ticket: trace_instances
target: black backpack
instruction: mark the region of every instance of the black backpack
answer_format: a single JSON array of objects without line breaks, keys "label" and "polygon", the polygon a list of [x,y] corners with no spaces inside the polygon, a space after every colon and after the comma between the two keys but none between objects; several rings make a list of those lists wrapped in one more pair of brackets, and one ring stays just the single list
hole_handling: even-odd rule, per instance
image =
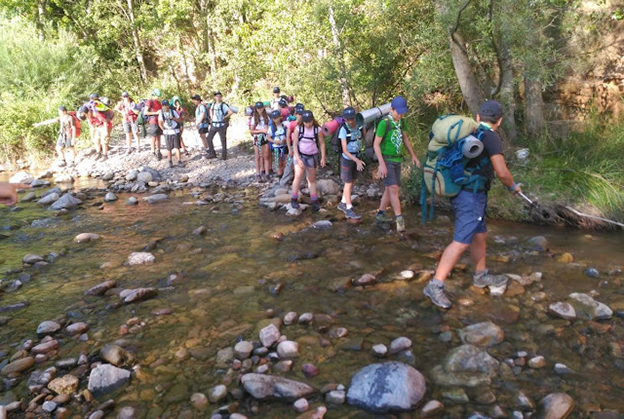
[{"label": "black backpack", "polygon": [[[357,141],[351,139],[352,136],[350,127],[344,122],[334,131],[331,141],[332,150],[337,154],[342,154],[342,146],[341,141],[339,138],[340,129],[344,127],[347,134],[346,139],[347,143],[354,141]],[[362,130],[360,127],[360,133]]]},{"label": "black backpack", "polygon": [[[319,139],[318,132],[319,134],[319,127],[315,126],[314,127],[314,139],[316,143],[318,149],[320,150]],[[299,128],[299,132],[298,139],[300,142],[304,135],[305,129],[304,125],[300,125]]]}]

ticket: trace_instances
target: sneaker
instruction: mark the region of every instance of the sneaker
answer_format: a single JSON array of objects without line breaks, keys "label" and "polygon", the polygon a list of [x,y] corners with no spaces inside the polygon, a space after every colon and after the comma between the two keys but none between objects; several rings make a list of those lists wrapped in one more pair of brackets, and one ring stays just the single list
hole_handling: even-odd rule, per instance
[{"label": "sneaker", "polygon": [[160,161],[163,157],[162,153],[159,150],[157,153],[157,159]]},{"label": "sneaker", "polygon": [[396,224],[397,232],[401,233],[406,231],[405,225],[405,221],[403,216],[397,216],[396,219]]},{"label": "sneaker", "polygon": [[173,163],[170,159],[168,163],[169,168],[173,168]]},{"label": "sneaker", "polygon": [[441,308],[447,309],[451,307],[452,305],[451,301],[448,298],[444,290],[444,282],[434,279],[432,279],[423,290],[423,294],[431,300],[433,304]]},{"label": "sneaker", "polygon": [[388,223],[392,221],[392,219],[385,214],[386,213],[382,211],[378,211],[376,215],[376,221],[380,223]]},{"label": "sneaker", "polygon": [[347,212],[347,207],[346,203],[342,202],[340,202],[337,207],[337,209],[341,211],[346,214]]},{"label": "sneaker", "polygon": [[99,161],[101,159],[102,155],[101,153],[97,153],[96,157],[95,158],[96,161]]},{"label": "sneaker", "polygon": [[58,163],[58,167],[65,167],[66,165],[66,161],[64,160],[60,160]]},{"label": "sneaker", "polygon": [[132,152],[132,150],[131,149],[127,149],[126,154],[126,155],[130,155]]},{"label": "sneaker", "polygon": [[363,218],[352,209],[354,208],[350,208],[345,210],[345,214],[346,218],[351,219],[359,219]]},{"label": "sneaker", "polygon": [[102,156],[101,160],[104,161],[108,159],[108,156],[106,155],[102,155]]},{"label": "sneaker", "polygon": [[311,202],[311,209],[313,212],[317,212],[320,211],[321,207],[321,206],[318,201],[319,200],[315,200]]},{"label": "sneaker", "polygon": [[500,275],[490,274],[488,268],[478,274],[473,275],[473,283],[475,287],[480,288],[484,288],[489,286],[498,288],[506,286],[508,281],[508,277],[504,275]]},{"label": "sneaker", "polygon": [[293,198],[291,198],[291,207],[295,209],[298,209],[300,206],[297,199]]}]

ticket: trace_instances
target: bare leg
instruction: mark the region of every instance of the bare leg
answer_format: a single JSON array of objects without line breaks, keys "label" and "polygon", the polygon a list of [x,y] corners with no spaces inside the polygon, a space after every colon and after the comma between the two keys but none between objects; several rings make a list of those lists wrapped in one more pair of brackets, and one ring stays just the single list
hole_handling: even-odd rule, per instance
[{"label": "bare leg", "polygon": [[487,233],[478,233],[473,236],[472,242],[470,246],[471,256],[472,261],[474,265],[475,272],[479,272],[486,269],[486,243]]},{"label": "bare leg", "polygon": [[352,206],[351,194],[353,186],[353,182],[348,182],[350,183],[345,183],[343,191],[343,199],[347,206],[348,207]]},{"label": "bare leg", "polygon": [[399,196],[399,186],[397,185],[392,185],[388,187],[390,200],[390,203],[394,212],[395,216],[400,216],[401,214],[401,206]]},{"label": "bare leg", "polygon": [[390,202],[390,196],[389,187],[385,187],[384,191],[382,195],[379,207],[379,211],[385,211],[388,206]]},{"label": "bare leg", "polygon": [[298,196],[301,181],[303,176],[305,172],[305,169],[300,167],[296,162],[294,165],[295,174],[293,183],[292,188],[292,193],[294,196]]},{"label": "bare leg", "polygon": [[437,268],[434,278],[442,281],[446,280],[446,279],[463,254],[470,246],[470,245],[454,241],[448,245],[444,251]]},{"label": "bare leg", "polygon": [[262,158],[264,167],[264,171],[267,176],[269,175],[271,166],[270,153],[269,145],[267,144],[266,144],[262,146]]},{"label": "bare leg", "polygon": [[261,153],[259,149],[255,144],[254,147],[255,156],[256,174],[259,175],[260,175],[262,170],[261,162],[262,160]]},{"label": "bare leg", "polygon": [[306,174],[308,186],[310,193],[311,196],[317,196],[316,174],[316,169],[310,168],[306,168]]}]

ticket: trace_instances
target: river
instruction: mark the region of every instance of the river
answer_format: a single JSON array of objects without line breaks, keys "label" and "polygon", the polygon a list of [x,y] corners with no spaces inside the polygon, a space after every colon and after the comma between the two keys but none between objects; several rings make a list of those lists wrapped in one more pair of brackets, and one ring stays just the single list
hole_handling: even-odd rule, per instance
[{"label": "river", "polygon": [[[372,213],[375,203],[365,201],[357,209],[366,216],[362,225],[351,225],[334,217],[337,211],[331,208],[326,216],[309,214],[293,219],[258,206],[256,189],[230,191],[235,202],[201,206],[184,204],[195,200],[186,192],[159,204],[124,205],[129,195],[121,195],[119,201],[101,206],[101,197],[87,202],[82,207],[59,217],[33,203],[20,204],[21,211],[0,210],[0,275],[9,281],[19,277],[24,254],[60,253],[59,259],[38,271],[28,270],[32,278],[16,291],[0,294],[0,307],[28,300],[29,307],[4,314],[9,322],[0,328],[0,369],[22,341],[36,339],[36,328],[43,320],[82,321],[91,326],[84,341],[58,335],[61,345],[56,356],[35,368],[42,369],[61,359],[87,354],[92,363],[101,345],[118,340],[136,356],[141,375],[117,393],[100,399],[114,398],[118,406],[134,406],[142,417],[207,417],[190,408],[189,397],[196,392],[207,394],[214,386],[225,383],[232,394],[209,409],[237,401],[239,411],[253,418],[296,418],[292,403],[257,401],[237,390],[236,372],[216,367],[214,354],[243,338],[257,341],[259,328],[290,311],[315,313],[314,324],[282,326],[281,333],[300,344],[293,370],[282,375],[320,387],[332,383],[348,385],[354,372],[378,360],[371,353],[371,346],[405,336],[413,340],[412,352],[386,357],[410,363],[428,379],[425,400],[437,399],[445,403],[445,417],[467,417],[475,411],[488,413],[495,404],[510,414],[517,408],[516,396],[520,390],[535,404],[549,392],[567,392],[578,404],[571,417],[590,417],[591,412],[609,409],[624,412],[623,319],[616,316],[600,322],[560,320],[546,313],[549,302],[562,301],[572,292],[595,293],[595,300],[624,311],[624,289],[617,272],[624,264],[624,236],[620,233],[596,233],[495,221],[489,222],[489,265],[494,271],[524,275],[542,271],[543,279],[527,287],[515,286],[512,296],[492,297],[471,291],[469,269],[455,272],[448,284],[454,308],[446,312],[434,308],[422,295],[424,271],[435,269],[435,255],[451,238],[452,224],[442,222],[420,226],[417,208],[407,209],[408,234],[402,238],[375,225]],[[432,381],[430,372],[459,342],[456,329],[490,319],[504,330],[505,340],[488,351],[501,362],[514,359],[519,351],[545,356],[547,367],[536,370],[517,364],[511,377],[495,380],[489,388],[465,388],[469,402],[450,402],[446,389]],[[107,280],[116,280],[119,288],[159,287],[158,297],[135,304],[118,305],[118,296],[84,297],[84,291]],[[346,405],[329,407],[328,418],[368,418],[379,417]],[[147,247],[157,258],[152,265],[125,266],[129,254]],[[377,285],[335,290],[366,273],[377,275]],[[527,239],[538,235],[546,237],[550,252],[536,252],[524,246]],[[28,400],[27,373],[9,391],[12,396]],[[72,242],[82,232],[98,233],[102,239],[85,245]],[[300,370],[304,363],[316,364],[320,374],[308,379]],[[327,229],[308,228],[312,221],[331,219],[334,225]],[[562,362],[575,373],[559,376],[552,367]],[[138,317],[143,324],[126,335],[128,319]],[[477,393],[494,392],[496,403],[483,403]],[[332,327],[346,327],[347,337],[331,338]],[[74,414],[84,414],[87,408],[76,402],[67,405]],[[410,269],[416,272],[414,280],[397,279],[402,271]],[[564,251],[573,255],[573,264],[556,261]],[[587,267],[596,268],[601,278],[589,278],[584,272]],[[320,395],[309,399],[314,407],[324,402]],[[205,236],[191,233],[201,225],[207,228]],[[157,316],[155,310],[170,308],[173,314]],[[418,413],[407,413],[400,418],[419,418]]]}]

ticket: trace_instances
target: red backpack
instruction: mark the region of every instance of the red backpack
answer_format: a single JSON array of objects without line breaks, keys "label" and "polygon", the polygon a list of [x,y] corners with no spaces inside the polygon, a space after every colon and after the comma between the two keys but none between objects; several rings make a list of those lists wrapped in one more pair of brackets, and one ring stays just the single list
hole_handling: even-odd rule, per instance
[{"label": "red backpack", "polygon": [[75,111],[69,111],[68,114],[73,118],[75,127],[75,138],[79,137],[81,133],[81,122],[79,118],[77,116],[77,112]]}]

